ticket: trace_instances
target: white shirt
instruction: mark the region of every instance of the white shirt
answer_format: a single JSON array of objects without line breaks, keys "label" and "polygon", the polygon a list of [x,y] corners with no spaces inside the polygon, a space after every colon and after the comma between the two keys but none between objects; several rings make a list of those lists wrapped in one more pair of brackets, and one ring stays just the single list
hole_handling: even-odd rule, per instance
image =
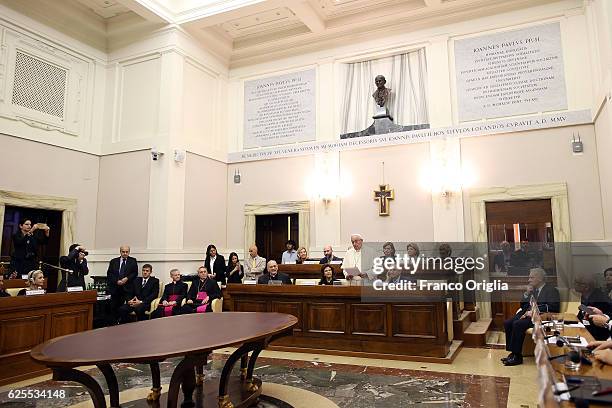
[{"label": "white shirt", "polygon": [[215,257],[210,257],[210,269],[209,273],[214,275],[214,263],[216,259],[216,255]]}]

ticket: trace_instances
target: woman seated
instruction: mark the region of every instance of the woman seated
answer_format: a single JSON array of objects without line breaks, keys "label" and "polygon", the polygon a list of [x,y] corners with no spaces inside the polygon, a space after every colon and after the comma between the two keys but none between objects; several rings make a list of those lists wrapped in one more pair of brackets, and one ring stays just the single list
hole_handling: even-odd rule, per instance
[{"label": "woman seated", "polygon": [[322,276],[320,281],[317,283],[320,285],[332,285],[334,284],[333,269],[331,265],[329,264],[324,264],[321,268],[321,272]]},{"label": "woman seated", "polygon": [[221,292],[216,281],[210,278],[206,267],[202,266],[198,268],[198,273],[199,279],[192,282],[190,289],[187,295],[187,300],[181,311],[186,314],[191,313],[197,313],[212,312],[212,300],[221,298]]},{"label": "woman seated", "polygon": [[159,303],[158,307],[151,315],[152,318],[167,317],[181,314],[181,304],[187,293],[188,285],[184,282],[181,281],[181,275],[179,269],[171,269],[170,274],[172,280],[169,284],[165,285],[164,291]]},{"label": "woman seated", "polygon": [[226,270],[226,275],[227,283],[241,283],[244,276],[244,270],[243,266],[239,262],[238,256],[235,252],[231,252],[229,256],[229,261]]},{"label": "woman seated", "polygon": [[307,251],[305,247],[300,247],[297,252],[297,257],[296,264],[302,264],[306,261],[309,260],[308,257]]},{"label": "woman seated", "polygon": [[44,276],[42,270],[33,270],[28,273],[28,282],[29,286],[23,289],[18,292],[17,296],[21,296],[26,295],[26,291],[37,290],[43,289],[44,283]]}]

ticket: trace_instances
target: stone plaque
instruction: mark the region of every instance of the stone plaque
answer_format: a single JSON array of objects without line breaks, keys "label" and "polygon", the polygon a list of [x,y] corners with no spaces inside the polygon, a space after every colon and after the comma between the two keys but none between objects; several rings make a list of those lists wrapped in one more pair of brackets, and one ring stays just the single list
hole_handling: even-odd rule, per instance
[{"label": "stone plaque", "polygon": [[567,103],[560,30],[559,22],[516,30],[481,36],[455,41],[455,66],[459,120],[466,121],[567,109]]},{"label": "stone plaque", "polygon": [[244,97],[244,148],[252,148],[316,140],[316,128],[315,69],[245,82]]}]

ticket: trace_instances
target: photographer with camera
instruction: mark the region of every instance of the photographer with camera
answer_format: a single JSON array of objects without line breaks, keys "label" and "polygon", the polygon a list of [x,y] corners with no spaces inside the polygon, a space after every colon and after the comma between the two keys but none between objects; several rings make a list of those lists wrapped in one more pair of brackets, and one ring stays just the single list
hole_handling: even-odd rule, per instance
[{"label": "photographer with camera", "polygon": [[[46,244],[48,240],[50,232],[50,228],[46,224],[40,223],[33,224],[31,219],[24,218],[19,221],[19,231],[12,236],[12,242],[14,250],[11,259],[11,265],[16,273],[16,278],[28,273],[32,270],[38,269],[38,246]],[[41,235],[37,231],[44,231]]]},{"label": "photographer with camera", "polygon": [[62,279],[58,287],[58,291],[62,292],[66,291],[68,287],[75,287],[79,286],[85,289],[85,283],[84,276],[89,273],[86,257],[88,254],[87,250],[79,244],[72,244],[69,248],[69,255],[60,257],[60,267],[72,271],[70,272],[62,271]]}]

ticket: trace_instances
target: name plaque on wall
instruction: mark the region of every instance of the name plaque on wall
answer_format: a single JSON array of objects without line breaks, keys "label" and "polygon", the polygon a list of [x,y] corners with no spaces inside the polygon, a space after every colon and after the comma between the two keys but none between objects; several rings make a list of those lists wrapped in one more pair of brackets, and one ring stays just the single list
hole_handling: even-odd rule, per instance
[{"label": "name plaque on wall", "polygon": [[559,22],[459,40],[454,43],[458,112],[460,121],[467,121],[567,109],[567,103],[560,30]]},{"label": "name plaque on wall", "polygon": [[315,69],[245,82],[244,93],[244,148],[252,148],[316,140],[316,104],[315,93],[316,85],[315,80],[316,76]]}]

